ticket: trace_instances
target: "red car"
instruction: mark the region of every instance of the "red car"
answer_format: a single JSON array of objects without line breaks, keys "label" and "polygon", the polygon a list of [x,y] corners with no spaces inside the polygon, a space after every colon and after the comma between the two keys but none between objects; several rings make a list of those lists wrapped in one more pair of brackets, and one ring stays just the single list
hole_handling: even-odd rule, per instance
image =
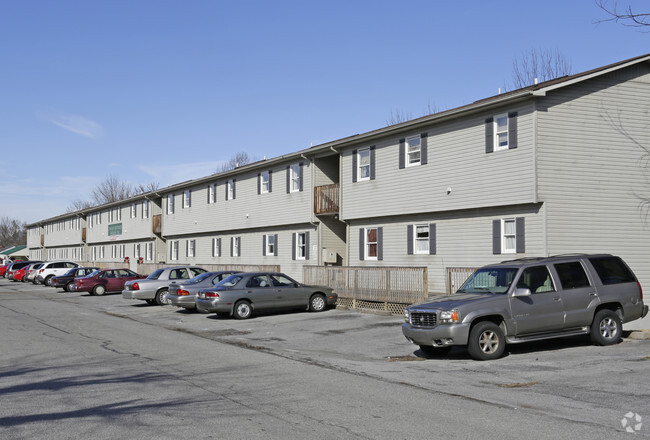
[{"label": "red car", "polygon": [[88,292],[92,295],[100,296],[107,292],[119,292],[123,290],[125,281],[147,278],[146,276],[138,274],[128,269],[109,269],[96,271],[87,276],[79,278],[75,278],[73,291],[84,292]]},{"label": "red car", "polygon": [[8,268],[11,264],[12,263],[10,260],[10,262],[2,266],[0,266],[0,277],[4,277]]},{"label": "red car", "polygon": [[13,272],[13,281],[22,281],[24,276],[25,276],[25,273],[26,269],[30,266],[25,266],[25,267],[18,269],[17,270]]}]

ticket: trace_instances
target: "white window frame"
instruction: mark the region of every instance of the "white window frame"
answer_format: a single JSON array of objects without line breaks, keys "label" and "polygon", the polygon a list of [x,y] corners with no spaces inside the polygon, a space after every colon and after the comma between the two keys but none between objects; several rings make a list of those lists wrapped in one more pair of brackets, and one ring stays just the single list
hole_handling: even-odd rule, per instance
[{"label": "white window frame", "polygon": [[108,211],[108,222],[111,223],[114,221],[114,211],[115,210],[111,209],[109,210]]},{"label": "white window frame", "polygon": [[266,252],[265,253],[266,256],[275,256],[276,254],[276,247],[277,245],[275,241],[275,234],[266,234],[265,237],[265,248]]},{"label": "white window frame", "polygon": [[209,185],[208,186],[208,204],[216,203],[216,184],[211,184]]},{"label": "white window frame", "polygon": [[140,257],[141,257],[141,248],[140,244],[136,243],[134,245],[134,258],[137,259]]},{"label": "white window frame", "polygon": [[235,184],[234,179],[229,179],[227,182],[227,199],[229,200],[233,200],[234,198],[234,186]]},{"label": "white window frame", "polygon": [[[422,145],[421,136],[417,135],[418,136],[414,136],[406,138],[406,145],[404,151],[405,156],[404,160],[405,160],[406,167],[417,166],[421,165],[422,155]],[[411,150],[413,141],[417,141],[417,145],[413,142],[413,147],[418,147]],[[412,156],[414,156],[417,155],[417,160],[412,160]]]},{"label": "white window frame", "polygon": [[300,164],[298,163],[290,166],[290,191],[291,193],[300,191]]},{"label": "white window frame", "polygon": [[151,243],[146,243],[146,252],[145,259],[148,261],[152,261],[153,259],[153,243],[149,242]]},{"label": "white window frame", "polygon": [[182,204],[183,209],[188,208],[191,206],[191,190],[189,189],[187,189],[183,191],[183,206]]},{"label": "white window frame", "polygon": [[[493,120],[494,128],[494,151],[508,150],[510,145],[509,132],[509,126],[510,122],[509,120],[508,113],[502,113],[494,116],[494,122]],[[499,128],[499,120],[502,120],[505,119],[505,128]],[[505,138],[505,145],[501,145],[500,138]]]},{"label": "white window frame", "polygon": [[[361,181],[370,180],[371,162],[371,151],[369,147],[367,148],[359,149],[357,153],[357,168],[358,166],[357,175],[357,181]],[[367,155],[367,163],[365,164],[362,163],[362,157]],[[367,169],[366,175],[364,176],[363,169]]]},{"label": "white window frame", "polygon": [[[504,254],[516,253],[516,249],[517,245],[516,240],[516,218],[502,218],[501,221],[501,253]],[[506,232],[506,226],[510,224],[512,228],[511,232]],[[511,247],[507,246],[508,242],[512,243]]]},{"label": "white window frame", "polygon": [[177,240],[172,240],[174,241],[170,241],[170,260],[173,261],[177,261],[178,259],[178,253],[179,241]]},{"label": "white window frame", "polygon": [[196,255],[196,240],[192,239],[194,240],[187,240],[186,243],[186,256],[189,257],[195,257]]},{"label": "white window frame", "polygon": [[307,240],[307,234],[304,232],[296,233],[296,245],[295,254],[296,260],[306,260],[307,248],[308,245]]},{"label": "white window frame", "polygon": [[262,194],[269,193],[270,179],[270,175],[269,171],[264,171],[260,173],[260,193]]},{"label": "white window frame", "polygon": [[174,198],[175,200],[174,194],[169,194],[167,197],[167,215],[174,214],[174,207],[175,209],[174,202]]},{"label": "white window frame", "polygon": [[[413,254],[429,254],[430,250],[430,224],[415,224],[413,227]],[[422,236],[421,238],[418,234],[418,228],[426,232],[426,237]],[[427,248],[425,249],[420,249],[419,243],[427,243],[422,246]]]},{"label": "white window frame", "polygon": [[117,208],[116,209],[116,221],[120,222],[121,220],[121,208],[119,207]]},{"label": "white window frame", "polygon": [[213,238],[212,241],[212,256],[215,257],[219,257],[221,256],[219,242],[219,238]]},{"label": "white window frame", "polygon": [[137,216],[137,205],[136,203],[132,203],[130,209],[130,218],[136,218]]},{"label": "white window frame", "polygon": [[232,237],[232,244],[233,242],[232,251],[232,256],[235,257],[239,257],[241,253],[240,251],[241,243],[240,236],[236,236],[238,237]]},{"label": "white window frame", "polygon": [[[379,250],[379,229],[375,227],[376,228],[365,228],[364,241],[365,254],[364,259],[367,260],[378,260]],[[375,230],[375,241],[370,241],[369,236],[371,230]],[[370,250],[372,245],[376,246],[375,247],[375,255],[371,256]]]},{"label": "white window frame", "polygon": [[149,200],[144,200],[142,206],[142,218],[144,219],[148,219],[149,217]]}]

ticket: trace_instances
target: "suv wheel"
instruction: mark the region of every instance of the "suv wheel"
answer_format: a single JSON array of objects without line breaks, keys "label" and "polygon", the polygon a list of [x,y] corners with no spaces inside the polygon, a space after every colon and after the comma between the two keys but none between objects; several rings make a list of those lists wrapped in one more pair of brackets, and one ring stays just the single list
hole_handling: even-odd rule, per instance
[{"label": "suv wheel", "polygon": [[468,351],[471,357],[476,360],[491,360],[496,359],[502,356],[505,350],[505,338],[502,330],[498,325],[490,321],[482,321],[475,325],[471,330],[468,343]]},{"label": "suv wheel", "polygon": [[620,317],[616,312],[608,309],[602,309],[596,313],[593,321],[591,325],[590,333],[591,339],[593,344],[602,346],[615,344],[621,342],[622,325]]}]

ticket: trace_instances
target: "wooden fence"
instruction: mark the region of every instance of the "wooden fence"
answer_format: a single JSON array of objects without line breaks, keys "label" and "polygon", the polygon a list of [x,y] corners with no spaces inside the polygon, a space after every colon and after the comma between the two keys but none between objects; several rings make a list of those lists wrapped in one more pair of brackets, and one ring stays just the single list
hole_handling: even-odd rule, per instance
[{"label": "wooden fence", "polygon": [[451,294],[456,292],[462,285],[478,268],[468,267],[446,267],[447,277],[447,294]]},{"label": "wooden fence", "polygon": [[[202,264],[198,263],[190,265],[194,266],[198,266],[205,269],[210,272],[232,270],[247,272],[254,272],[258,271],[263,272],[280,272],[280,265],[248,265],[226,264]],[[133,269],[140,274],[148,275],[158,269],[166,267],[185,266],[189,264],[144,263],[142,264],[137,264],[137,268]],[[130,263],[111,262],[111,263],[102,262],[95,264],[88,263],[87,266],[92,266],[99,267],[103,269],[118,268],[127,268],[132,267]]]},{"label": "wooden fence", "polygon": [[339,266],[303,266],[303,279],[306,284],[325,285],[335,289],[339,298],[338,304],[354,308],[359,308],[389,311],[395,313],[402,313],[405,306],[425,299],[428,294],[428,273],[426,267],[361,267]]}]

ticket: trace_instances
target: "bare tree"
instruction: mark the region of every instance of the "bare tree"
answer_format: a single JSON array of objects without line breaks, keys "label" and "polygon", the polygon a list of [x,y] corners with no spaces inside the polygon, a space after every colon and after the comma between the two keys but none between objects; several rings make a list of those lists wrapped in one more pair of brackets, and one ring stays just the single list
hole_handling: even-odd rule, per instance
[{"label": "bare tree", "polygon": [[401,111],[398,109],[394,109],[396,110],[391,110],[390,115],[386,120],[386,126],[390,126],[405,122],[414,118],[412,116],[410,113]]},{"label": "bare tree", "polygon": [[78,211],[86,209],[92,207],[93,205],[90,201],[86,201],[79,199],[78,199],[71,201],[66,210],[66,213],[69,213]]},{"label": "bare tree", "polygon": [[571,64],[558,50],[540,49],[533,48],[525,52],[518,58],[513,61],[513,78],[514,88],[516,89],[532,85],[537,81],[541,82],[571,74]]},{"label": "bare tree", "polygon": [[159,184],[156,182],[151,182],[147,184],[141,184],[137,185],[134,189],[135,194],[142,194],[154,191],[157,191],[159,188]]},{"label": "bare tree", "polygon": [[597,22],[603,22],[610,21],[619,22],[625,26],[636,27],[645,27],[650,26],[650,13],[639,13],[634,11],[630,5],[623,9],[619,9],[618,2],[614,1],[612,6],[610,6],[610,0],[596,0],[596,4],[609,15],[609,19],[600,20]]},{"label": "bare tree", "polygon": [[231,170],[247,164],[251,162],[251,158],[249,157],[248,153],[244,152],[238,152],[233,156],[218,169],[217,172],[223,172]]},{"label": "bare tree", "polygon": [[0,218],[0,248],[26,244],[26,223],[5,216],[5,217]]},{"label": "bare tree", "polygon": [[105,180],[99,183],[91,192],[91,198],[95,205],[100,205],[126,199],[132,196],[135,192],[131,185],[126,181],[120,179],[114,175],[108,175]]}]

